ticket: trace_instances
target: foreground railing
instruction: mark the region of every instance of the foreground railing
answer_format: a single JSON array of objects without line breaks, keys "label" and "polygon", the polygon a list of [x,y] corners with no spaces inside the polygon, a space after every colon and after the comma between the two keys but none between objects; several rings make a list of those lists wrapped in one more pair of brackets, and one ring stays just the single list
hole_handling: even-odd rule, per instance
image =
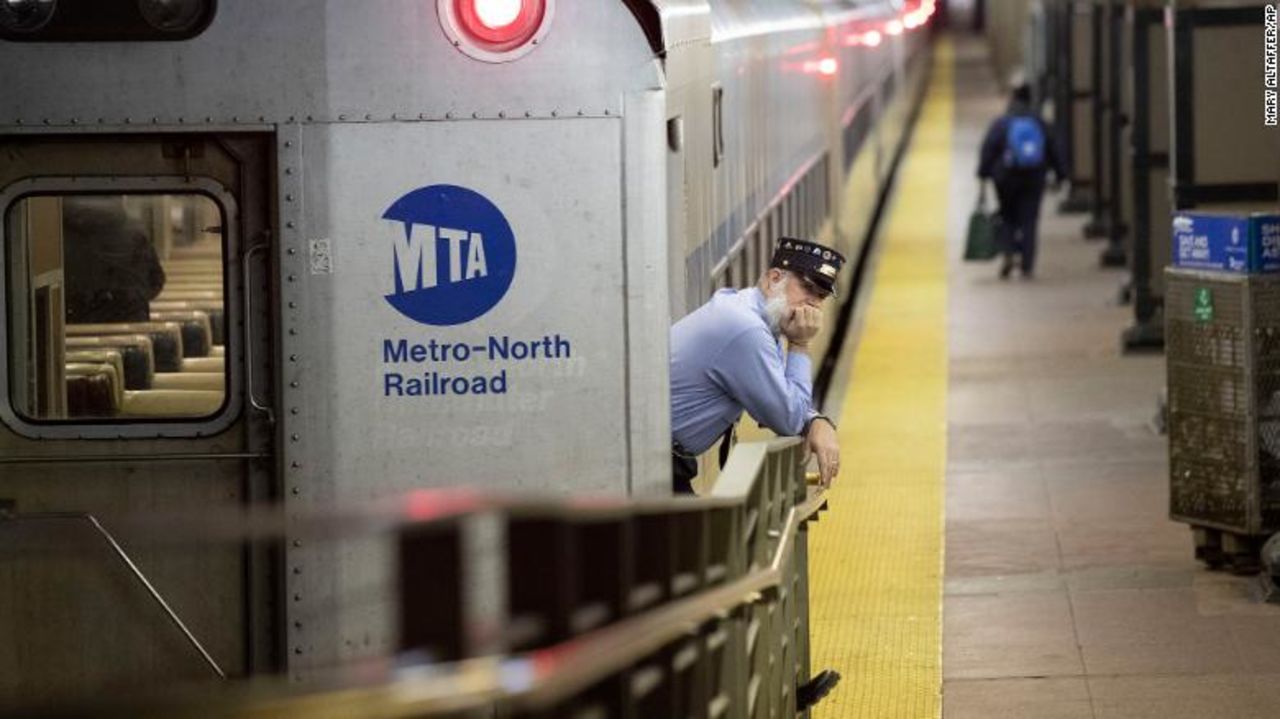
[{"label": "foreground railing", "polygon": [[799,440],[738,444],[709,498],[619,502],[489,505],[428,493],[411,499],[411,519],[399,529],[401,651],[396,662],[343,670],[327,681],[303,687],[263,681],[120,707],[101,713],[135,716],[303,717],[730,717],[795,717],[795,687],[808,679],[808,600],[806,524],[824,505],[824,495],[806,486]]}]

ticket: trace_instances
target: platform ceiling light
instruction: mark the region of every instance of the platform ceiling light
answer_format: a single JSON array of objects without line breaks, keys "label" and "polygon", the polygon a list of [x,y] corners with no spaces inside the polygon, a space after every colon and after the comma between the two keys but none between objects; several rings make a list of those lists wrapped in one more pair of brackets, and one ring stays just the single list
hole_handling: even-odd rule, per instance
[{"label": "platform ceiling light", "polygon": [[439,18],[447,36],[454,46],[472,58],[488,62],[508,62],[519,58],[536,48],[548,31],[554,12],[555,0],[436,0]]},{"label": "platform ceiling light", "polygon": [[209,9],[209,0],[138,0],[139,11],[148,24],[158,30],[166,32],[187,32],[204,20]]},{"label": "platform ceiling light", "polygon": [[43,27],[52,17],[56,8],[56,0],[0,0],[0,27],[7,31],[20,33],[33,32]]},{"label": "platform ceiling light", "polygon": [[904,15],[903,20],[906,29],[913,29],[921,27],[925,25],[936,11],[936,5],[934,0],[926,0],[921,5]]},{"label": "platform ceiling light", "polygon": [[819,59],[807,61],[803,63],[802,70],[807,74],[816,74],[828,77],[836,75],[839,68],[839,62],[835,57],[825,56]]}]

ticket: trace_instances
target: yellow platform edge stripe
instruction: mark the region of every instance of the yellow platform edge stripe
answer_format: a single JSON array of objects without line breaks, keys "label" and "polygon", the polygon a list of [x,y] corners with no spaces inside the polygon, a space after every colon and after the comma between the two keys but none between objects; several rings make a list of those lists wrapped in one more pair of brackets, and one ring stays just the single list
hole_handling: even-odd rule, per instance
[{"label": "yellow platform edge stripe", "polygon": [[941,640],[947,400],[947,301],[946,222],[951,163],[953,117],[952,46],[944,39],[935,48],[927,96],[903,162],[880,239],[879,258],[840,418],[841,474],[830,494],[830,508],[810,530],[811,657],[814,670],[832,668],[843,674],[842,683],[812,712],[815,719],[924,719],[941,717]]}]

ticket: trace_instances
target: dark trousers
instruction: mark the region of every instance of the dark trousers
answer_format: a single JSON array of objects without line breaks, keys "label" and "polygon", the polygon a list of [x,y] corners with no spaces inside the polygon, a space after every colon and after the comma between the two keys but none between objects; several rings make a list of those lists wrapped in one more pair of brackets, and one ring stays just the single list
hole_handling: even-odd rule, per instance
[{"label": "dark trousers", "polygon": [[[673,493],[678,494],[695,494],[690,481],[698,475],[698,458],[687,451],[677,442],[673,442],[672,456],[673,468]],[[720,469],[724,468],[731,448],[736,442],[736,424],[729,426],[721,437],[718,455]]]},{"label": "dark trousers", "polygon": [[672,456],[673,494],[695,494],[690,481],[697,475],[698,469],[697,459],[682,455],[679,450],[673,450]]},{"label": "dark trousers", "polygon": [[1022,180],[1011,180],[997,184],[996,188],[1000,206],[999,211],[1001,219],[999,234],[999,245],[1006,258],[1006,262],[1011,262],[1013,254],[1019,254],[1021,258],[1021,269],[1024,274],[1029,274],[1033,271],[1036,257],[1038,214],[1045,187],[1043,178]]}]

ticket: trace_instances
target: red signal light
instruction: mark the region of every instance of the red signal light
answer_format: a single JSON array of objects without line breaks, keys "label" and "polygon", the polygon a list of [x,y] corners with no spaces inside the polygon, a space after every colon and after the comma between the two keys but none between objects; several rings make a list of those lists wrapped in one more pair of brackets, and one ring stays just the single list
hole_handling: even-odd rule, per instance
[{"label": "red signal light", "polygon": [[493,52],[504,52],[519,46],[532,39],[541,23],[546,7],[543,0],[454,0],[458,18],[462,29]]},{"label": "red signal light", "polygon": [[477,59],[498,62],[515,59],[530,51],[547,31],[554,7],[554,0],[438,0],[441,21],[454,44],[465,53]]},{"label": "red signal light", "polygon": [[476,0],[474,7],[477,18],[487,29],[497,30],[511,26],[518,18],[524,8],[521,0]]}]

